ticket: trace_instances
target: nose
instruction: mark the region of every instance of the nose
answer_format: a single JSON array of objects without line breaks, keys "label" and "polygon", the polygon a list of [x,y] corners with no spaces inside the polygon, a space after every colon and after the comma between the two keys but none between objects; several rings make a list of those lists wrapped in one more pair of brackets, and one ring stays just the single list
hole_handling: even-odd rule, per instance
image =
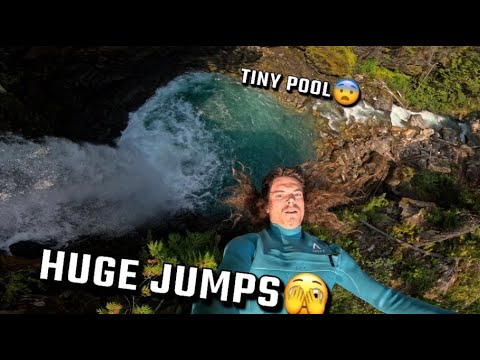
[{"label": "nose", "polygon": [[294,204],[295,202],[295,198],[294,194],[289,194],[287,197],[287,204],[291,204],[290,203]]}]

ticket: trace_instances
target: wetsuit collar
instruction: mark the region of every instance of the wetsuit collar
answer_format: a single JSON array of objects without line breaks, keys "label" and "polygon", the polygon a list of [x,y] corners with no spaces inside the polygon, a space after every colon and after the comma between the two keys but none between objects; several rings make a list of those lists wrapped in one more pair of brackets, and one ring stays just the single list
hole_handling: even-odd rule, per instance
[{"label": "wetsuit collar", "polygon": [[300,239],[302,235],[302,226],[299,226],[293,229],[287,229],[277,224],[271,224],[270,227],[271,231],[275,234],[281,237],[286,237],[294,239]]}]

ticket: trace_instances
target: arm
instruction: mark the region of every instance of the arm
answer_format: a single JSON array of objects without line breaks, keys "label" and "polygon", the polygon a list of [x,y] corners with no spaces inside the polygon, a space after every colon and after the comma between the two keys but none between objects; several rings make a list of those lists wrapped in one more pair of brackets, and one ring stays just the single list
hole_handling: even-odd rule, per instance
[{"label": "arm", "polygon": [[363,271],[355,261],[341,248],[337,268],[337,283],[344,288],[384,313],[391,314],[438,314],[455,313],[402,294],[387,287],[376,281]]},{"label": "arm", "polygon": [[[222,261],[217,270],[218,271],[226,270],[231,271],[249,272],[252,264],[256,248],[256,244],[257,238],[256,234],[248,234],[233,239],[233,240],[228,243],[224,251],[224,256]],[[218,300],[216,299],[212,299],[210,304],[202,302],[201,300],[193,304],[192,311],[193,314],[214,314],[218,313],[227,314],[235,314],[239,313],[239,309],[234,306],[227,306]]]}]

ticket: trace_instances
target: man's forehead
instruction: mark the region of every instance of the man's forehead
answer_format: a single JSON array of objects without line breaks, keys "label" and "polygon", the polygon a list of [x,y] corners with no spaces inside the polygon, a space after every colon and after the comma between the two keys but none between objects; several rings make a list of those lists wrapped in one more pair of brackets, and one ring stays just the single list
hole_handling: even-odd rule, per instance
[{"label": "man's forehead", "polygon": [[271,188],[290,188],[288,187],[302,188],[301,184],[297,179],[290,177],[278,177],[273,180]]}]

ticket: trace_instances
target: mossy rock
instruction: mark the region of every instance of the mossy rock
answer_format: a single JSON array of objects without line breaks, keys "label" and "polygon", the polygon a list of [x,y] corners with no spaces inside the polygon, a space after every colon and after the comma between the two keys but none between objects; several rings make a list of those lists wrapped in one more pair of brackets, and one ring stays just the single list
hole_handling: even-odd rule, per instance
[{"label": "mossy rock", "polygon": [[413,76],[421,75],[423,71],[423,70],[422,66],[409,64],[403,68],[404,72],[408,75]]},{"label": "mossy rock", "polygon": [[357,58],[351,47],[343,46],[309,46],[305,47],[305,55],[307,62],[313,65],[320,72],[328,75],[339,76],[344,76],[351,73],[352,70],[355,65]]}]

